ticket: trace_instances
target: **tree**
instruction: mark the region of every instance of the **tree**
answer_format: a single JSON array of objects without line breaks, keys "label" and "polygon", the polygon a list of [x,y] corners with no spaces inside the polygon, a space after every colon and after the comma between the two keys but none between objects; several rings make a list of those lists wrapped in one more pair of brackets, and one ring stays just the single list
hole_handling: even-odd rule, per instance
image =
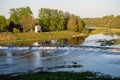
[{"label": "tree", "polygon": [[83,21],[81,20],[79,16],[76,16],[76,20],[77,30],[78,32],[82,32],[82,30],[83,30],[85,25]]},{"label": "tree", "polygon": [[42,31],[50,31],[49,27],[50,23],[49,21],[50,15],[49,9],[41,8],[39,11],[39,19],[38,17],[39,23],[38,21],[39,25],[43,26],[42,27]]},{"label": "tree", "polygon": [[67,29],[71,31],[77,31],[76,18],[76,16],[72,14],[73,15],[70,15],[67,26]]},{"label": "tree", "polygon": [[0,31],[7,31],[7,27],[6,20],[4,16],[0,16]]},{"label": "tree", "polygon": [[66,31],[67,27],[67,26],[70,14],[69,12],[65,12],[64,15],[64,21],[65,19],[64,28]]},{"label": "tree", "polygon": [[31,33],[34,29],[35,23],[36,25],[36,20],[31,16],[22,16],[21,21],[21,25],[24,27],[22,27],[24,32],[26,32],[31,31]]},{"label": "tree", "polygon": [[83,19],[85,22],[87,26],[92,26],[95,27],[93,26],[100,27],[105,27],[106,29],[111,28],[120,28],[120,18],[118,14],[118,16],[110,15],[106,15],[108,16],[104,16],[103,18],[87,18]]},{"label": "tree", "polygon": [[67,25],[67,29],[72,31],[81,32],[82,32],[83,28],[84,30],[85,25],[84,21],[81,20],[79,16],[75,16],[74,14],[71,14],[69,17]]},{"label": "tree", "polygon": [[29,16],[28,20],[29,18],[29,21],[30,25],[29,23],[30,29],[31,33],[33,31],[35,26],[37,22],[36,18],[35,20],[33,16]]},{"label": "tree", "polygon": [[39,25],[43,26],[42,27],[42,31],[52,31],[59,30],[57,31],[62,30],[64,29],[64,16],[62,11],[61,10],[53,9],[45,8],[41,8],[39,11],[39,19],[38,17],[39,23],[38,21]]},{"label": "tree", "polygon": [[17,9],[14,8],[10,9],[10,13],[9,11],[10,15],[10,21],[14,23],[16,25],[20,24],[19,19],[20,21],[19,10],[20,9],[16,8]]},{"label": "tree", "polygon": [[27,16],[22,16],[20,22],[22,26],[24,32],[29,31],[29,26],[28,22],[25,21],[29,21],[25,19],[28,19]]},{"label": "tree", "polygon": [[22,8],[18,8],[14,9],[16,8],[10,9],[10,22],[15,26],[10,26],[13,28],[19,29],[20,31],[23,30],[24,32],[29,31],[31,30],[34,25],[32,24],[35,24],[34,18],[33,18],[31,9],[28,7],[20,7]]}]

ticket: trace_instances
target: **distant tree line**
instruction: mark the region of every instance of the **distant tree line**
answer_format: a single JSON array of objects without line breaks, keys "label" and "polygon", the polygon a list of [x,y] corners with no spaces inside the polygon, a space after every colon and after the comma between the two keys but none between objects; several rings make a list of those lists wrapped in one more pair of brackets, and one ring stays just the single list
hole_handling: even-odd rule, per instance
[{"label": "distant tree line", "polygon": [[120,15],[115,16],[113,15],[108,15],[110,16],[105,16],[102,18],[84,18],[83,20],[86,24],[86,26],[90,27],[88,26],[95,27],[103,27],[116,28],[120,28]]},{"label": "distant tree line", "polygon": [[41,8],[39,11],[39,13],[38,18],[34,18],[31,10],[29,7],[22,7],[20,8],[14,8],[10,9],[9,14],[10,12],[10,16],[7,20],[4,16],[0,15],[0,32],[28,32],[33,31],[36,24],[40,25],[42,30],[42,31],[46,32],[48,31],[52,31],[69,30],[79,32],[80,32],[84,29],[85,25],[85,24],[81,19],[79,16],[75,16],[74,14],[70,14],[69,12],[65,12],[65,14],[63,11],[55,9],[45,8]]}]

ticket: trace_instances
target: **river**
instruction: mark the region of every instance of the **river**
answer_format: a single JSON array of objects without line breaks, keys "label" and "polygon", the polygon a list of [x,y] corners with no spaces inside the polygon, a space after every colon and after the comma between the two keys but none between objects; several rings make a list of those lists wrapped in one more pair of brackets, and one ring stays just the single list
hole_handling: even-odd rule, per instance
[{"label": "river", "polygon": [[29,44],[35,47],[29,47],[21,46],[23,47],[18,46],[14,46],[10,47],[11,46],[0,47],[0,74],[7,74],[14,73],[27,72],[32,71],[30,72],[47,71],[49,72],[64,71],[83,72],[84,71],[98,72],[115,77],[120,77],[120,45],[118,42],[116,45],[115,40],[119,38],[120,38],[118,35],[114,35],[110,36],[111,35],[98,34],[94,34],[96,35],[91,35],[85,38],[78,37],[76,38],[66,39],[60,40],[56,40],[43,43],[36,42]]}]

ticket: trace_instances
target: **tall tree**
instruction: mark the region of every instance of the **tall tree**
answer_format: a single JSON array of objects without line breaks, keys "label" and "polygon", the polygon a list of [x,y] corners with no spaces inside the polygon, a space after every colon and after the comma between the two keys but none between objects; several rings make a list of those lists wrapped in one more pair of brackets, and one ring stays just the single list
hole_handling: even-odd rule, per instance
[{"label": "tall tree", "polygon": [[76,15],[71,14],[68,20],[67,29],[72,31],[81,32],[85,26],[85,23],[81,20],[79,16],[74,16]]},{"label": "tall tree", "polygon": [[[35,21],[33,21],[34,19],[32,15],[32,12],[31,9],[29,7],[21,7],[21,8],[16,8],[16,9],[14,8],[13,9],[10,9],[10,22],[13,23],[15,26],[12,28],[23,29],[24,32],[31,30],[31,24],[33,26],[33,22],[35,22]],[[32,22],[33,21],[33,22]]]},{"label": "tall tree", "polygon": [[28,19],[30,20],[28,20],[30,24],[29,23],[30,29],[31,33],[33,31],[35,26],[37,22],[36,18],[35,20],[33,16],[29,16]]},{"label": "tall tree", "polygon": [[0,31],[7,31],[7,27],[6,20],[4,16],[0,15]]},{"label": "tall tree", "polygon": [[22,16],[21,21],[21,25],[24,27],[22,27],[24,32],[31,31],[33,31],[36,23],[36,20],[32,17],[34,16]]},{"label": "tall tree", "polygon": [[63,30],[64,28],[64,16],[62,11],[60,10],[45,8],[41,8],[39,11],[39,20],[38,18],[39,22],[39,26],[40,24],[42,26],[42,30],[45,31],[50,31],[59,30]]},{"label": "tall tree", "polygon": [[76,19],[77,31],[80,32],[84,29],[85,25],[85,23],[81,20],[79,16],[76,16]]},{"label": "tall tree", "polygon": [[77,19],[76,21],[76,16],[72,14],[73,15],[70,15],[67,26],[67,29],[73,31],[77,31],[77,27],[76,23]]},{"label": "tall tree", "polygon": [[65,19],[64,28],[66,31],[67,27],[67,26],[70,14],[69,12],[65,12],[64,15],[64,21]]},{"label": "tall tree", "polygon": [[49,23],[50,19],[49,21],[50,15],[49,9],[41,8],[39,11],[39,16],[38,21],[40,22],[38,22],[41,27],[42,25],[42,30],[45,31],[50,31],[49,24],[50,26],[50,21]]},{"label": "tall tree", "polygon": [[19,19],[20,21],[19,10],[20,9],[16,8],[17,9],[14,8],[10,9],[10,13],[9,11],[10,15],[10,21],[14,23],[16,25],[20,24]]}]

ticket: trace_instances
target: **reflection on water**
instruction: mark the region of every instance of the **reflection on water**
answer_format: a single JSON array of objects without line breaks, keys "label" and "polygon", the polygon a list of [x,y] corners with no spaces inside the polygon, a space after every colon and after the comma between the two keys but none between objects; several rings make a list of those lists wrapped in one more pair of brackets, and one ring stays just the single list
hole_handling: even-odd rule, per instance
[{"label": "reflection on water", "polygon": [[49,46],[47,45],[52,46],[61,46],[74,45],[81,45],[85,38],[86,37],[76,37],[68,39],[67,39],[53,40],[41,43],[39,42],[35,42],[31,44],[34,46],[47,46],[45,45]]},{"label": "reflection on water", "polygon": [[32,53],[34,57],[33,58],[33,64],[34,68],[39,68],[40,66],[43,67],[43,65],[41,59],[41,55],[39,51],[36,51]]},{"label": "reflection on water", "polygon": [[7,64],[12,64],[13,62],[13,57],[11,52],[7,52],[7,55],[5,55],[9,58],[6,59]]}]

